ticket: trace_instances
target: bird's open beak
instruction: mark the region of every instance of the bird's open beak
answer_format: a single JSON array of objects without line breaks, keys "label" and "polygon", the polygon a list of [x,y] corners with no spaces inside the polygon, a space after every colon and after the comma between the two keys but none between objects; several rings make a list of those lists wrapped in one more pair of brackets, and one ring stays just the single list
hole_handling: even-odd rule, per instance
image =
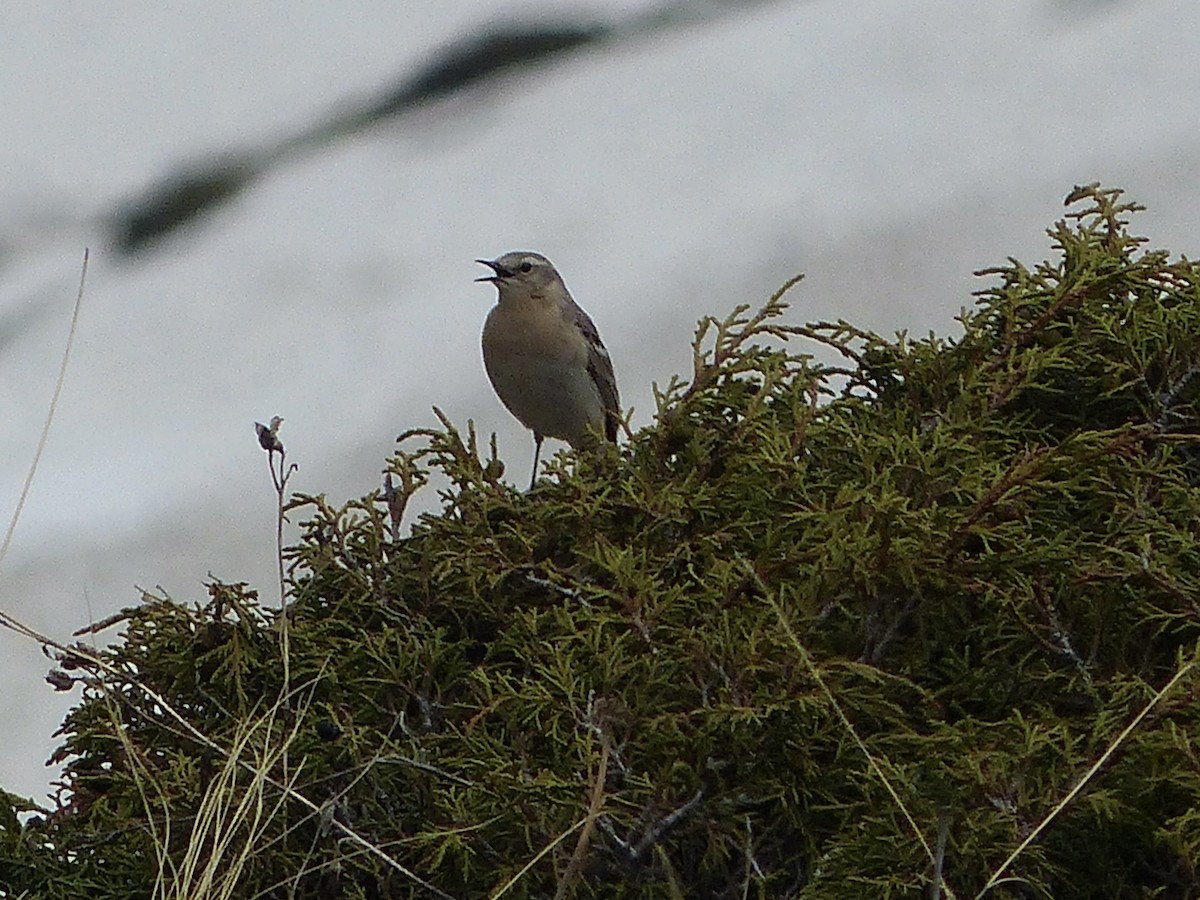
[{"label": "bird's open beak", "polygon": [[487,276],[483,276],[474,280],[481,282],[490,282],[495,283],[502,278],[511,276],[513,274],[494,261],[483,259],[477,259],[476,262],[491,268],[494,274]]}]

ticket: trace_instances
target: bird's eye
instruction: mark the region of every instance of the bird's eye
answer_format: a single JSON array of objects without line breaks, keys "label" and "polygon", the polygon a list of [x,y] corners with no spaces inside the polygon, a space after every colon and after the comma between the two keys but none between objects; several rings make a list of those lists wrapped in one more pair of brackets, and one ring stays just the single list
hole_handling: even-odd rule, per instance
[{"label": "bird's eye", "polygon": [[532,271],[533,265],[528,261],[526,261],[521,264],[519,268],[522,273],[528,273]]}]

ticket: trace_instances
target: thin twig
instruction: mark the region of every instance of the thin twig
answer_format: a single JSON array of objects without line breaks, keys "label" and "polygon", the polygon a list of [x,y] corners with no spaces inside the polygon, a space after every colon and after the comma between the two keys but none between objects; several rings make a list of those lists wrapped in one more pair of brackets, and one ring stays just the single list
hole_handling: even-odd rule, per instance
[{"label": "thin twig", "polygon": [[1104,765],[1150,712],[1197,663],[1193,660],[1182,666],[1162,689],[1152,697],[1129,724],[1115,737],[1103,753],[1068,792],[1012,852],[996,870],[976,896],[976,900],[981,898],[1000,882],[1001,877],[1010,866],[1056,817],[1063,811]]},{"label": "thin twig", "polygon": [[0,548],[0,567],[2,567],[15,533],[16,527],[24,507],[48,439],[48,435],[65,382],[66,372],[72,349],[83,299],[89,259],[89,250],[85,248],[80,274],[79,285],[58,375],[47,413],[35,452],[2,544]]},{"label": "thin twig", "polygon": [[491,896],[488,900],[496,900],[506,893],[535,865],[565,839],[588,823],[589,819],[585,817],[572,825],[569,829],[558,836],[540,851]]},{"label": "thin twig", "polygon": [[[870,768],[889,794],[920,843],[932,867],[937,868],[937,858],[918,825],[879,763],[861,738],[829,687],[823,679],[806,647],[800,642],[776,597],[768,588],[749,560],[743,559],[743,564],[774,611],[788,640],[801,656],[802,661],[846,731],[866,758]],[[955,896],[948,886],[942,885],[949,898]]]},{"label": "thin twig", "polygon": [[580,834],[574,851],[554,896],[554,900],[563,900],[571,886],[578,877],[583,865],[587,847],[604,803],[610,745],[610,741],[606,732],[600,730],[601,754],[595,775],[585,824]]}]

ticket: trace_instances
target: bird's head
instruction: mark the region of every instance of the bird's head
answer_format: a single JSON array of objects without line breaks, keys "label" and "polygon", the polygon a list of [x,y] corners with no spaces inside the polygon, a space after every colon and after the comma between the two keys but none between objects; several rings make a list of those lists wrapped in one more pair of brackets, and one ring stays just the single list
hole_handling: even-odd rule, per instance
[{"label": "bird's head", "polygon": [[493,274],[481,277],[475,280],[495,283],[502,298],[507,294],[517,292],[534,295],[544,294],[546,288],[557,283],[562,284],[561,277],[551,262],[545,257],[537,253],[528,251],[512,251],[493,260],[479,259],[477,262],[490,268]]}]

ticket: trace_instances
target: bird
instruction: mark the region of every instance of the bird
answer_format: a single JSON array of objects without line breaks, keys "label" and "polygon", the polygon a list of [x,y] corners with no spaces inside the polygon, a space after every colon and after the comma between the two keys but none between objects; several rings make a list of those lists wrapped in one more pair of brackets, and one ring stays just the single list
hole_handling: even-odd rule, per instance
[{"label": "bird", "polygon": [[536,483],[542,441],[547,437],[565,440],[576,450],[593,446],[601,439],[616,443],[620,411],[618,390],[612,361],[590,316],[576,304],[557,269],[544,255],[529,251],[512,251],[492,260],[476,259],[492,273],[475,280],[494,284],[498,290],[497,302],[487,316],[482,333],[482,351],[486,372],[497,396],[510,413],[532,432],[535,446],[531,491]]}]

